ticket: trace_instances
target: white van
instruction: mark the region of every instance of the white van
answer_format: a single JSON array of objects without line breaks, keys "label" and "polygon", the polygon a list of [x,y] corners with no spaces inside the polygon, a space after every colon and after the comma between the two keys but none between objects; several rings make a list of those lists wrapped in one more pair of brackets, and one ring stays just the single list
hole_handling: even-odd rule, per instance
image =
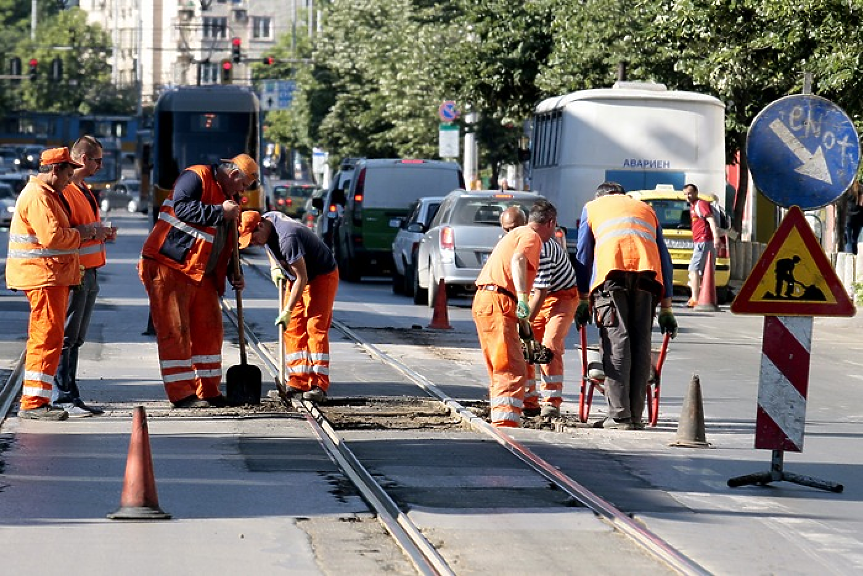
[{"label": "white van", "polygon": [[464,179],[460,166],[453,162],[418,159],[361,159],[356,162],[345,202],[343,215],[334,240],[334,254],[338,263],[341,278],[350,281],[358,281],[362,275],[388,273],[392,271],[392,244],[397,230],[389,224],[392,219],[406,217],[411,204],[419,198],[427,196],[444,196],[451,191],[464,188]]},{"label": "white van", "polygon": [[596,187],[604,181],[618,181],[627,191],[655,189],[659,185],[669,185],[679,190],[687,183],[695,183],[702,193],[718,195],[723,202],[725,195],[725,147],[724,104],[717,98],[699,93],[667,90],[663,84],[618,81],[613,88],[585,90],[543,100],[535,109],[531,150],[530,187],[550,200],[557,207],[559,224],[568,228],[569,246],[575,246],[577,221],[586,202],[594,198]]}]

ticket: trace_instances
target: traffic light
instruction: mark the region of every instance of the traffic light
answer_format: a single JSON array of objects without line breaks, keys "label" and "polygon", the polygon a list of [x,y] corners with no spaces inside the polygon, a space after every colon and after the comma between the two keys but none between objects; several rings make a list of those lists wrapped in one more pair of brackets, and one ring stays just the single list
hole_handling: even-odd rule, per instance
[{"label": "traffic light", "polygon": [[233,65],[230,59],[223,59],[221,62],[221,71],[220,80],[221,84],[232,84],[232,79]]},{"label": "traffic light", "polygon": [[[17,57],[10,58],[9,74],[13,76],[20,76],[22,73],[22,67],[21,58]],[[12,83],[16,84],[20,83],[20,79],[12,79]]]},{"label": "traffic light", "polygon": [[29,60],[29,77],[31,81],[36,81],[38,76],[38,60],[34,58]]},{"label": "traffic light", "polygon": [[61,58],[55,57],[51,63],[50,74],[50,78],[52,82],[58,82],[62,80],[63,74],[63,63]]},{"label": "traffic light", "polygon": [[236,64],[240,63],[241,59],[241,39],[238,37],[234,37],[232,40],[232,61]]},{"label": "traffic light", "polygon": [[274,65],[276,61],[274,57],[270,56],[265,56],[262,61],[265,65],[269,66]]}]

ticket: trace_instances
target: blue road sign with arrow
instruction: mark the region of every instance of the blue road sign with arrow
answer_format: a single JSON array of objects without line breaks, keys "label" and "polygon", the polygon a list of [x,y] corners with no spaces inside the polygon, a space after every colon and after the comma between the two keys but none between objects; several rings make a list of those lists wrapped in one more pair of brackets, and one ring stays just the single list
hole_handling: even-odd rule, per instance
[{"label": "blue road sign with arrow", "polygon": [[808,94],[788,96],[773,102],[758,114],[748,132],[746,151],[750,170],[757,188],[771,201],[786,208],[796,205],[805,210],[818,208],[834,202],[849,188],[855,179],[860,158],[860,147],[857,133],[851,120],[842,109],[824,98]]}]

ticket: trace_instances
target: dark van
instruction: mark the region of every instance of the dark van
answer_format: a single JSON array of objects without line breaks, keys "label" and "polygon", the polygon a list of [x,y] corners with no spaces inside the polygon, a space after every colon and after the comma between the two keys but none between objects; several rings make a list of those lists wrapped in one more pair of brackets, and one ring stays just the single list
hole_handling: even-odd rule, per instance
[{"label": "dark van", "polygon": [[392,245],[396,232],[389,224],[392,219],[407,216],[411,204],[419,198],[429,196],[443,196],[456,189],[464,188],[463,174],[458,164],[444,161],[417,159],[359,159],[355,165],[352,179],[345,199],[344,212],[334,240],[334,253],[338,263],[341,278],[350,281],[358,281],[362,275],[378,275],[391,273],[392,267]]}]

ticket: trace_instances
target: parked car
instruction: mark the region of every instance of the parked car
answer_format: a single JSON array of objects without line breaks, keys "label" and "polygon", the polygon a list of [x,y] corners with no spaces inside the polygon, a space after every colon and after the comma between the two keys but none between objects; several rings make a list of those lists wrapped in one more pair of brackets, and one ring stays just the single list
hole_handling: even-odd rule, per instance
[{"label": "parked car", "polygon": [[10,172],[12,173],[0,174],[0,184],[5,184],[11,186],[15,195],[17,196],[29,181],[31,174],[26,172]]},{"label": "parked car", "polygon": [[288,181],[277,181],[272,184],[271,191],[271,201],[274,209],[296,219],[301,220],[306,211],[306,204],[316,190],[321,189],[314,182]]},{"label": "parked car", "polygon": [[463,175],[458,163],[437,160],[416,159],[361,159],[356,162],[353,176],[344,201],[344,212],[335,231],[333,245],[341,279],[358,282],[363,275],[389,274],[392,269],[392,244],[396,231],[388,226],[392,218],[406,216],[411,203],[421,197],[445,194],[452,190],[465,187]]},{"label": "parked car", "polygon": [[330,249],[334,250],[334,239],[343,215],[346,198],[353,176],[357,158],[344,158],[340,164],[338,172],[334,175],[329,187],[319,202],[312,198],[312,204],[319,212],[314,224],[315,233],[321,238]]},{"label": "parked car", "polygon": [[122,180],[116,184],[102,191],[100,197],[100,207],[102,212],[108,212],[115,209],[123,209],[132,212],[141,212],[146,214],[148,210],[147,202],[142,202],[141,197],[140,180],[128,180]]},{"label": "parked car", "polygon": [[412,204],[407,217],[399,217],[391,220],[390,226],[398,229],[392,247],[394,266],[392,276],[394,293],[404,293],[412,297],[415,283],[415,263],[420,241],[427,230],[432,220],[437,213],[443,198],[437,196],[421,198]]},{"label": "parked car", "polygon": [[[665,188],[660,188],[653,190],[630,191],[629,195],[650,205],[657,215],[665,241],[671,255],[674,273],[673,283],[675,288],[681,291],[688,290],[688,267],[692,257],[694,245],[692,238],[690,214],[690,206],[684,191]],[[731,301],[732,294],[730,286],[731,267],[727,236],[721,236],[721,245],[717,252],[714,278],[718,302],[723,303]],[[700,198],[708,202],[714,200],[708,195],[701,194]],[[691,297],[698,298],[698,294]]]},{"label": "parked car", "polygon": [[0,184],[0,227],[8,228],[10,225],[15,212],[16,199],[16,195],[12,187],[6,184]]},{"label": "parked car", "polygon": [[313,192],[311,196],[307,199],[305,207],[305,212],[303,216],[302,221],[307,227],[318,233],[319,220],[322,212],[318,207],[323,205],[323,198],[328,191],[320,188]]},{"label": "parked car", "polygon": [[448,289],[475,290],[475,282],[482,267],[498,241],[504,234],[499,222],[500,214],[507,208],[514,205],[518,206],[528,214],[533,203],[543,197],[536,193],[492,190],[471,191],[455,190],[446,196],[428,230],[420,241],[414,280],[414,303],[427,303],[430,307],[434,306],[441,279]]}]

